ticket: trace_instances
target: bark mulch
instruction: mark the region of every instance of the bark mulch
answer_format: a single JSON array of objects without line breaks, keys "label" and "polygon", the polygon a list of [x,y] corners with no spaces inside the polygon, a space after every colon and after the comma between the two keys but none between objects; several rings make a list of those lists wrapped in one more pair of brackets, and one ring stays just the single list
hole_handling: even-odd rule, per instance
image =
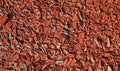
[{"label": "bark mulch", "polygon": [[120,71],[120,0],[0,0],[0,71]]}]

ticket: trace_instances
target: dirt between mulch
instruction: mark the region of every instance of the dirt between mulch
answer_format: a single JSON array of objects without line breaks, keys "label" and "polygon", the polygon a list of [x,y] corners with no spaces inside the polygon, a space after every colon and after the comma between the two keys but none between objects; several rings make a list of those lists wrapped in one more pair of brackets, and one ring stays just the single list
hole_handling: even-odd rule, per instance
[{"label": "dirt between mulch", "polygon": [[0,71],[120,71],[120,0],[0,0]]}]

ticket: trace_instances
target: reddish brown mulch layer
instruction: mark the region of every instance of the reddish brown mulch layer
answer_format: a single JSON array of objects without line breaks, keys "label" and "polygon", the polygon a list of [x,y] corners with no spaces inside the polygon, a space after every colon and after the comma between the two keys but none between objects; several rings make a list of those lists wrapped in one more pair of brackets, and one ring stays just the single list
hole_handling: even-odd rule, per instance
[{"label": "reddish brown mulch layer", "polygon": [[120,71],[120,0],[0,0],[0,71]]}]

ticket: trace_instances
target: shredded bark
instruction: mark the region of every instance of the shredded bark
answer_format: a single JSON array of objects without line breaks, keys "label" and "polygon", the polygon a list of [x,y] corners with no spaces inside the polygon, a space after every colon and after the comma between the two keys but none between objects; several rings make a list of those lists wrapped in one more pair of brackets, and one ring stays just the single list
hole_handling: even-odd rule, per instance
[{"label": "shredded bark", "polygon": [[0,71],[120,71],[120,24],[119,19],[120,21],[120,0],[0,0]]}]

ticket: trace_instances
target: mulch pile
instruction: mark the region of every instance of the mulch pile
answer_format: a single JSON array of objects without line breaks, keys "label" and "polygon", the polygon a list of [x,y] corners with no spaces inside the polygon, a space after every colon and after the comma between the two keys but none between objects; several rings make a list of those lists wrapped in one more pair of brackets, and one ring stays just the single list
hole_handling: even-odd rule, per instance
[{"label": "mulch pile", "polygon": [[120,71],[120,0],[0,0],[0,71]]}]

